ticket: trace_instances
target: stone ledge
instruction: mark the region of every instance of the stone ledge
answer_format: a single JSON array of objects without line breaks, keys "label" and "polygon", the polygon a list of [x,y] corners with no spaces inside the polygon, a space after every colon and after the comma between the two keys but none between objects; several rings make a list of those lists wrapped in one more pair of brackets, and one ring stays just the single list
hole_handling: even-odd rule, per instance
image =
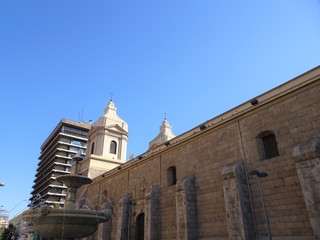
[{"label": "stone ledge", "polygon": [[[314,236],[272,236],[272,239],[275,240],[316,240],[316,237]],[[261,240],[266,239],[268,239],[268,237],[264,237],[266,238],[262,238]]]}]

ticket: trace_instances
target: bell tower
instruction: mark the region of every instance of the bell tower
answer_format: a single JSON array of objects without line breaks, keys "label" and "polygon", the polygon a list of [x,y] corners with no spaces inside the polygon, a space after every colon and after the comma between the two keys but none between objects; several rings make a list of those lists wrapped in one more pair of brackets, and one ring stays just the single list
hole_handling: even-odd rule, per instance
[{"label": "bell tower", "polygon": [[170,124],[169,123],[166,118],[165,118],[160,127],[160,131],[158,135],[149,143],[149,149],[155,148],[155,147],[164,143],[170,140],[176,136],[172,133],[172,128]]},{"label": "bell tower", "polygon": [[125,162],[126,158],[127,147],[128,137],[128,127],[127,123],[118,116],[116,112],[117,110],[112,100],[111,99],[105,109],[104,113],[91,127],[88,138],[86,157],[81,163],[80,168],[80,173],[89,177],[94,178],[98,176],[111,169],[112,169]]}]

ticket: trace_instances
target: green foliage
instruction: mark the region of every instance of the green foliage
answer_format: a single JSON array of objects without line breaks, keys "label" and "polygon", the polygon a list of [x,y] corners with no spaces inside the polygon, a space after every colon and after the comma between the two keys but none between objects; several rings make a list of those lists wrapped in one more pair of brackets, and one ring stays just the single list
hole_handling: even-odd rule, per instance
[{"label": "green foliage", "polygon": [[17,235],[15,226],[13,224],[9,224],[9,226],[3,230],[1,237],[1,240],[6,240],[17,239]]},{"label": "green foliage", "polygon": [[0,238],[1,240],[5,229],[6,228],[2,228],[1,226],[0,231]]}]

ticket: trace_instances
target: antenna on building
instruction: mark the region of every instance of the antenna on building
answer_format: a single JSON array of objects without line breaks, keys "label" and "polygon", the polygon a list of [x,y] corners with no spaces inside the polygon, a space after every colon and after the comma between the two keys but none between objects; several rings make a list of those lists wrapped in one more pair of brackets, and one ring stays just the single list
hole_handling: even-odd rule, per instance
[{"label": "antenna on building", "polygon": [[78,122],[82,122],[83,121],[83,117],[84,107],[84,105],[81,110],[81,111],[78,112]]},{"label": "antenna on building", "polygon": [[83,118],[84,106],[83,106],[81,111],[81,115],[80,122],[82,122]]},{"label": "antenna on building", "polygon": [[110,101],[114,100],[113,99],[113,92],[108,93],[110,94]]}]

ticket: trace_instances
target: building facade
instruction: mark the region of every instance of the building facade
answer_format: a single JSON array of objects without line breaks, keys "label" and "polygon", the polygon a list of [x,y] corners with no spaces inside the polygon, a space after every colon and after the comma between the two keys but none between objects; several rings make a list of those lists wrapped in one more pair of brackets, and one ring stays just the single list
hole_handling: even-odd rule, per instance
[{"label": "building facade", "polygon": [[0,229],[3,228],[4,228],[8,227],[9,223],[9,212],[6,210],[1,210],[1,206],[0,208]]},{"label": "building facade", "polygon": [[[99,225],[97,232],[89,239],[207,239],[266,239],[271,236],[275,239],[320,239],[320,67],[317,67],[265,93],[197,126],[183,134],[152,146],[144,153],[102,174],[96,176],[91,184],[83,187],[79,191],[91,205],[100,210],[107,206],[112,209],[113,215],[110,221]],[[86,158],[90,158],[91,153],[87,152]],[[90,172],[85,167],[84,172]]]},{"label": "building facade", "polygon": [[79,150],[84,158],[85,156],[87,145],[88,134],[92,124],[80,122],[75,122],[70,120],[62,119],[56,127],[41,146],[41,152],[39,157],[39,161],[30,200],[30,207],[33,208],[45,204],[56,207],[63,207],[67,188],[61,183],[55,180],[57,176],[71,173],[72,158]]}]

